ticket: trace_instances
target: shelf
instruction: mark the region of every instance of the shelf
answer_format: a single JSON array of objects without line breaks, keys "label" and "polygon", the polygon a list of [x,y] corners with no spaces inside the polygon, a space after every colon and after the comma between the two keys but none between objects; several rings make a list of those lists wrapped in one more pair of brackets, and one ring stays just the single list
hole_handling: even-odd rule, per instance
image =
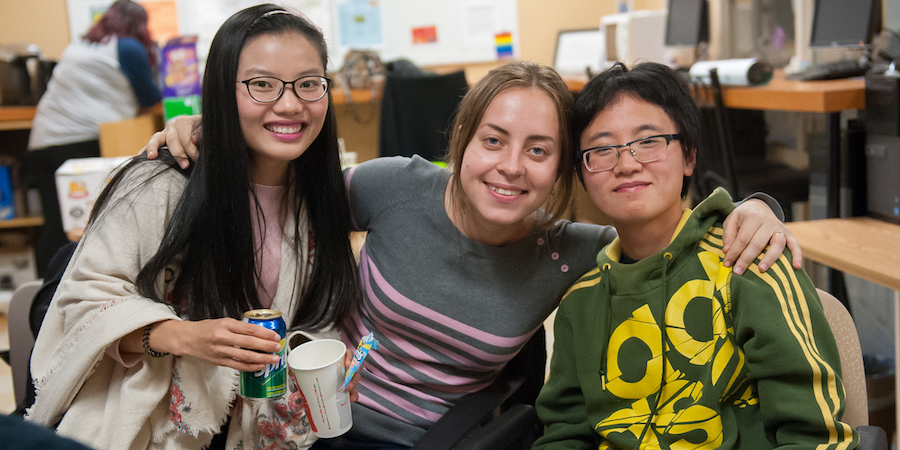
[{"label": "shelf", "polygon": [[0,229],[10,229],[21,228],[38,227],[43,225],[44,221],[43,217],[21,217],[8,220],[4,220],[0,221]]},{"label": "shelf", "polygon": [[0,130],[6,130],[29,129],[31,128],[36,109],[36,106],[5,106],[0,108]]}]

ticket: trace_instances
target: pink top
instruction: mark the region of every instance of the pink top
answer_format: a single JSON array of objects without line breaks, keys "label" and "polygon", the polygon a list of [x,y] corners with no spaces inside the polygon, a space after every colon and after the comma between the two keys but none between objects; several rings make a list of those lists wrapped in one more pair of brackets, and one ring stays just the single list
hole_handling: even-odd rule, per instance
[{"label": "pink top", "polygon": [[[259,244],[255,253],[256,266],[260,272],[257,288],[258,297],[263,307],[270,307],[276,293],[280,274],[281,260],[281,244],[284,225],[286,221],[286,211],[282,207],[287,186],[269,186],[254,184],[254,190],[259,203],[254,201],[254,196],[250,196],[251,219],[254,235],[254,242]],[[108,347],[106,353],[112,358],[126,367],[132,367],[139,361],[144,353],[121,352],[119,346],[121,340],[117,340]],[[257,205],[262,216],[264,228],[260,226],[258,214],[256,209]]]},{"label": "pink top", "polygon": [[[283,209],[286,186],[273,186],[255,185],[254,187],[258,200],[258,205],[261,210],[264,221],[264,228],[259,225],[257,214],[250,213],[254,232],[254,241],[263,243],[257,250],[255,255],[257,268],[260,272],[260,276],[257,289],[259,299],[264,307],[270,307],[276,293],[280,273],[281,261],[281,244],[286,215]],[[256,206],[251,195],[251,213]]]}]

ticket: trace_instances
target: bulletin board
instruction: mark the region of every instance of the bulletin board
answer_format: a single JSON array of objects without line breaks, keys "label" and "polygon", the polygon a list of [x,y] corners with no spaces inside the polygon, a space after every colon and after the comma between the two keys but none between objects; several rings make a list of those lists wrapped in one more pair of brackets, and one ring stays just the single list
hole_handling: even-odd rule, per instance
[{"label": "bulletin board", "polygon": [[[282,0],[273,2],[301,11],[323,30],[329,47],[329,71],[340,67],[346,52],[352,49],[370,49],[376,51],[384,61],[406,58],[421,66],[480,62],[519,57],[518,0]],[[135,0],[151,12],[151,24],[156,19],[158,33],[172,33],[176,28],[179,35],[198,35],[197,47],[203,68],[212,39],[220,25],[234,12],[262,2],[258,0]],[[90,28],[92,18],[106,9],[113,0],[67,0],[70,28],[73,41],[77,40]],[[153,14],[164,16],[154,18]]]},{"label": "bulletin board", "polygon": [[[492,61],[504,58],[519,58],[518,13],[518,0],[380,0],[380,4],[383,23],[383,43],[367,47],[378,51],[383,60],[387,61],[406,57],[418,65],[434,65]],[[341,26],[347,21],[341,6],[355,2],[363,2],[367,0],[333,0],[336,4],[333,9],[335,21],[334,34],[337,43],[335,55],[342,55],[351,47],[342,45],[347,32]]]}]

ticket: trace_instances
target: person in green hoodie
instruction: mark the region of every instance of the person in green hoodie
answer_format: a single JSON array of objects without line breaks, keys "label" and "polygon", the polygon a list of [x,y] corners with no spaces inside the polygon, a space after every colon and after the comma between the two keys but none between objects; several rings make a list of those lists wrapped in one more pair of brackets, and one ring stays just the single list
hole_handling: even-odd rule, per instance
[{"label": "person in green hoodie", "polygon": [[537,413],[545,425],[545,435],[536,442],[534,449],[681,448],[855,448],[859,435],[840,420],[845,405],[838,349],[813,285],[805,272],[792,268],[788,251],[764,273],[754,264],[740,277],[723,264],[722,223],[734,208],[730,195],[720,187],[691,211],[682,206],[696,162],[701,127],[699,113],[686,86],[668,66],[646,62],[629,69],[619,63],[592,80],[579,94],[574,115],[580,177],[595,205],[610,218],[620,235],[597,255],[597,267],[583,275],[563,297],[555,322],[555,341],[549,377],[537,401]]}]

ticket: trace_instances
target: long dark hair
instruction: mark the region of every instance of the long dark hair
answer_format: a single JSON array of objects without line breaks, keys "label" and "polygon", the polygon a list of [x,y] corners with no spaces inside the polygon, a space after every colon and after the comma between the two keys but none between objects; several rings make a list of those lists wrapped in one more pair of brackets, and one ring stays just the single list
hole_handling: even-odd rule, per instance
[{"label": "long dark hair", "polygon": [[111,36],[126,37],[131,37],[141,42],[147,51],[151,66],[156,66],[156,46],[151,37],[147,26],[148,18],[146,11],[142,6],[130,0],[117,0],[107,10],[97,23],[93,25],[83,37],[86,41],[95,43],[107,41]]},{"label": "long dark hair", "polygon": [[[246,43],[263,34],[298,33],[305,37],[318,49],[324,67],[328,67],[326,49],[322,32],[305,19],[270,3],[248,8],[235,14],[223,24],[213,39],[204,76],[202,138],[198,144],[200,158],[192,167],[187,185],[167,229],[159,250],[137,276],[137,288],[142,295],[165,303],[165,293],[156,291],[156,282],[166,269],[180,258],[180,270],[172,291],[173,299],[189,299],[185,304],[172,304],[192,320],[228,316],[239,319],[246,310],[261,307],[257,294],[258,270],[255,262],[251,204],[252,182],[250,171],[252,155],[243,138],[237,108],[235,83],[240,54]],[[313,330],[321,329],[340,319],[362,296],[349,239],[351,224],[348,198],[340,166],[332,98],[328,94],[329,105],[322,131],[302,155],[290,163],[290,196],[296,221],[294,248],[298,251],[300,244],[299,228],[301,205],[305,206],[310,226],[310,253],[314,245],[314,263],[309,282],[290,326]],[[161,154],[175,169],[174,159]],[[116,176],[105,193],[118,184]]]}]

